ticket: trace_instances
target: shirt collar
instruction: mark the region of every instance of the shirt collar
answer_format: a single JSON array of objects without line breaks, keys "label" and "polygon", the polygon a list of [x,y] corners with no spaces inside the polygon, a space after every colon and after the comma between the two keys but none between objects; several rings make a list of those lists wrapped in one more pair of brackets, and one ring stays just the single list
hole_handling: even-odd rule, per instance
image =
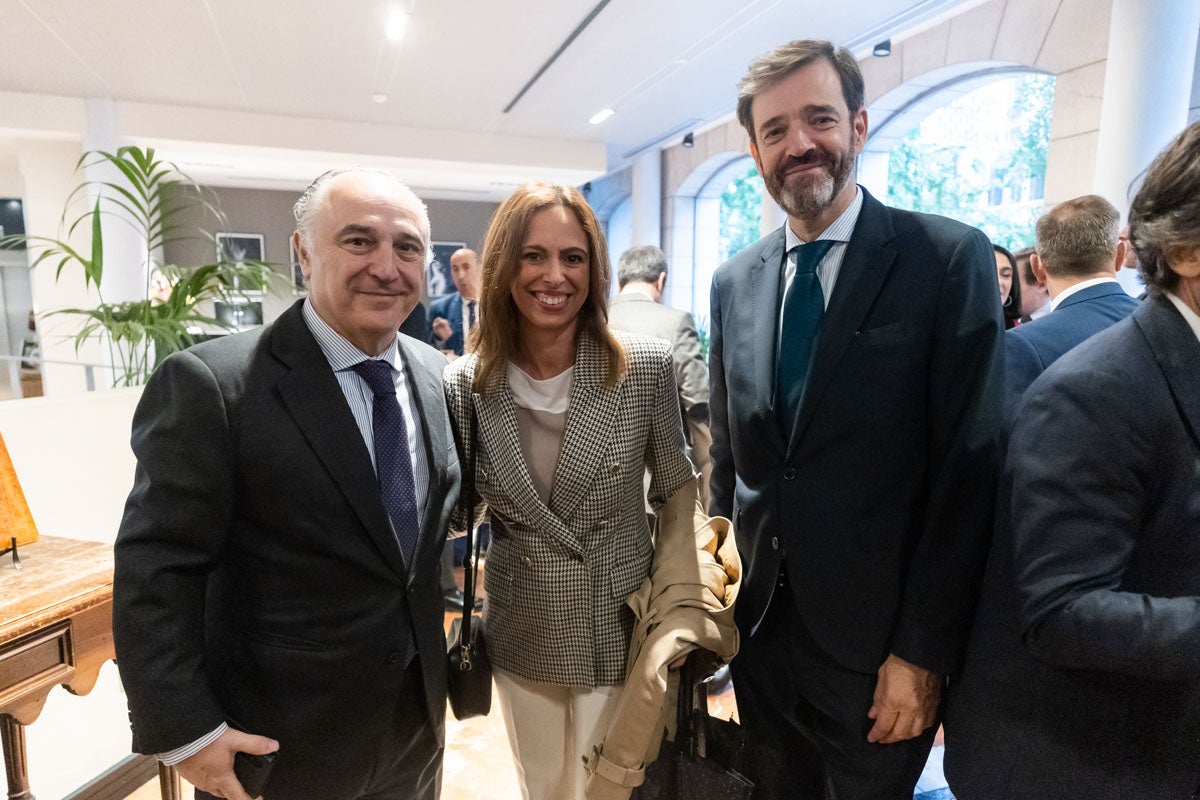
[{"label": "shirt collar", "polygon": [[618,294],[618,296],[623,296],[632,297],[636,295],[637,297],[654,302],[653,298],[643,290],[630,288],[621,290]]},{"label": "shirt collar", "polygon": [[1199,341],[1200,339],[1200,316],[1193,310],[1180,298],[1169,291],[1166,295],[1179,311]]},{"label": "shirt collar", "polygon": [[378,359],[388,363],[397,370],[401,370],[401,364],[398,337],[394,337],[386,349],[376,356],[366,354],[346,339],[323,320],[312,306],[310,298],[306,298],[302,307],[302,314],[305,322],[334,372],[350,369],[356,364],[369,359]]},{"label": "shirt collar", "polygon": [[[864,194],[856,184],[855,197],[851,204],[819,235],[813,240],[830,240],[838,242],[849,242],[862,207]],[[795,247],[806,243],[795,234],[789,223],[785,223],[785,250],[789,252]]]},{"label": "shirt collar", "polygon": [[1115,277],[1110,277],[1106,276],[1104,277],[1089,279],[1075,284],[1062,291],[1054,298],[1050,302],[1050,311],[1052,312],[1058,308],[1067,298],[1085,289],[1106,283],[1119,283]]}]

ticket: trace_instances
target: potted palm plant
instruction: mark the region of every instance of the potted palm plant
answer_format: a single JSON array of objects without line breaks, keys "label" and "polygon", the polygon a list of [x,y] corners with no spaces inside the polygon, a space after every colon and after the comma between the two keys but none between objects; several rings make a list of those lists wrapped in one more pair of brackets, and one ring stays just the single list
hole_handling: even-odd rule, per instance
[{"label": "potted palm plant", "polygon": [[[229,330],[227,326],[201,310],[216,300],[230,301],[246,293],[263,290],[275,274],[268,263],[254,260],[235,260],[217,250],[213,232],[179,221],[186,211],[194,219],[195,208],[214,231],[228,228],[213,192],[199,185],[172,163],[157,159],[154,149],[128,146],[109,152],[99,150],[84,152],[76,166],[76,172],[100,165],[110,165],[113,180],[86,180],[75,188],[64,204],[62,239],[22,234],[0,237],[0,248],[28,247],[35,254],[30,269],[46,264],[54,265],[56,280],[69,268],[81,268],[86,287],[95,287],[98,303],[90,308],[64,308],[49,313],[82,318],[75,340],[76,352],[88,339],[98,339],[107,350],[114,372],[114,386],[130,386],[144,383],[164,356],[193,344],[197,330]],[[102,221],[107,217],[132,225],[144,247],[142,264],[106,263]],[[142,298],[107,302],[101,286],[105,269],[141,269],[147,277]],[[201,236],[213,243],[214,262],[193,268],[163,263],[161,254],[170,243]],[[81,252],[68,243],[71,235],[82,226],[91,230],[91,252]],[[69,221],[67,211],[80,196],[95,196],[90,208]]]}]

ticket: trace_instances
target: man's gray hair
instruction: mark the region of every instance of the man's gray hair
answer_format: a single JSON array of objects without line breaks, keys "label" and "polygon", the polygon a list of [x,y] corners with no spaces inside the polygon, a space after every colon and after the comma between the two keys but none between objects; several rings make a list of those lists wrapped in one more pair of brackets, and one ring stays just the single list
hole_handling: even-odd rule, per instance
[{"label": "man's gray hair", "polygon": [[1047,273],[1054,278],[1087,276],[1113,268],[1113,261],[1118,245],[1120,214],[1112,204],[1100,196],[1092,194],[1079,197],[1059,203],[1036,222],[1036,251]]},{"label": "man's gray hair", "polygon": [[654,283],[659,277],[667,272],[668,268],[666,256],[660,248],[653,246],[637,246],[627,250],[621,255],[618,265],[618,279],[619,287],[623,287],[630,282]]},{"label": "man's gray hair", "polygon": [[1154,293],[1175,292],[1181,277],[1172,267],[1170,256],[1176,252],[1188,253],[1200,247],[1200,123],[1194,122],[1173,140],[1151,163],[1131,204],[1129,215],[1130,239],[1138,258],[1138,269],[1149,290]]},{"label": "man's gray hair", "polygon": [[304,191],[294,205],[293,212],[296,224],[296,229],[306,243],[311,244],[310,236],[312,223],[323,204],[325,187],[332,178],[349,173],[375,174],[383,176],[395,182],[402,193],[410,198],[418,212],[418,224],[424,245],[428,248],[431,238],[428,211],[423,201],[405,184],[392,173],[380,169],[360,167],[328,170],[317,177]]},{"label": "man's gray hair", "polygon": [[778,83],[797,70],[822,59],[829,62],[839,77],[844,100],[852,117],[865,105],[865,84],[858,62],[849,51],[828,41],[805,39],[791,41],[775,48],[752,62],[738,84],[737,119],[748,134],[751,142],[756,142],[751,106],[755,97]]}]

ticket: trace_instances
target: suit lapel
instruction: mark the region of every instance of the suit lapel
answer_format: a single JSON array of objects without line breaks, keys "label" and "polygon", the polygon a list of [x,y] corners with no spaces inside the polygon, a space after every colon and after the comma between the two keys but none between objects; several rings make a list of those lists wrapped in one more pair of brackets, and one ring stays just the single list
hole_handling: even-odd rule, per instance
[{"label": "suit lapel", "polygon": [[[473,395],[478,421],[478,432],[481,448],[491,454],[491,472],[485,480],[497,484],[502,494],[509,498],[511,511],[525,525],[554,537],[573,552],[582,553],[582,546],[569,532],[566,526],[539,497],[531,479],[520,444],[515,404],[507,385],[507,375],[501,370],[498,391]],[[469,385],[473,385],[473,374]]]},{"label": "suit lapel", "polygon": [[[404,337],[399,337],[398,343],[403,357],[408,384],[411,388],[424,441],[428,468],[429,482],[420,533],[413,559],[414,564],[428,558],[439,538],[437,527],[438,513],[438,499],[434,490],[441,483],[445,470],[446,454],[450,445],[450,433],[446,426],[429,424],[434,417],[432,411],[445,402],[441,375],[423,365],[415,353],[415,345]],[[416,571],[410,569],[410,581]]]},{"label": "suit lapel", "polygon": [[591,336],[583,334],[578,344],[564,436],[548,506],[563,521],[569,521],[600,469],[607,466],[603,458],[615,428],[615,419],[622,383],[610,388],[604,385],[607,368],[606,352]]},{"label": "suit lapel", "polygon": [[776,364],[781,304],[780,296],[785,250],[785,231],[781,228],[768,239],[764,246],[759,260],[751,264],[748,278],[749,300],[748,310],[752,317],[749,322],[750,338],[741,340],[749,343],[735,355],[731,351],[724,357],[750,358],[752,385],[759,387],[759,403],[753,415],[759,429],[760,437],[782,456],[786,448],[786,442],[781,441],[775,415]]},{"label": "suit lapel", "polygon": [[272,353],[291,368],[280,380],[277,387],[284,404],[332,479],[345,496],[383,558],[402,579],[407,573],[378,490],[378,481],[362,436],[347,405],[345,397],[325,357],[304,322],[298,302],[274,323],[271,333]]},{"label": "suit lapel", "polygon": [[788,459],[793,456],[818,406],[847,347],[872,305],[897,256],[897,249],[892,243],[894,234],[885,208],[860,186],[864,195],[862,207],[844,257],[831,300],[815,344],[813,358],[793,432],[787,448]]},{"label": "suit lapel", "polygon": [[1196,379],[1197,367],[1200,363],[1200,343],[1185,320],[1167,297],[1148,297],[1135,312],[1135,320],[1144,333],[1176,400],[1185,424],[1189,428],[1194,442],[1200,447],[1200,380]]}]

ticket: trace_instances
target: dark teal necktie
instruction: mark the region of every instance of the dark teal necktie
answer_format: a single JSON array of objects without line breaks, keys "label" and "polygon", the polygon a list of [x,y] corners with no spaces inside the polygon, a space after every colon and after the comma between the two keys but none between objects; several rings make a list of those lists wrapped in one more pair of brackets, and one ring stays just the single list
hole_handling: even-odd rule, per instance
[{"label": "dark teal necktie", "polygon": [[367,360],[354,365],[353,369],[368,385],[373,393],[372,422],[375,460],[382,500],[393,526],[393,531],[406,565],[411,564],[418,538],[419,528],[414,476],[409,454],[408,436],[402,412],[398,402],[391,364],[378,360]]},{"label": "dark teal necktie", "polygon": [[784,300],[782,310],[782,323],[776,374],[776,416],[785,441],[790,438],[807,378],[815,340],[824,314],[824,296],[816,268],[835,242],[831,240],[820,240],[796,246],[796,273]]}]

